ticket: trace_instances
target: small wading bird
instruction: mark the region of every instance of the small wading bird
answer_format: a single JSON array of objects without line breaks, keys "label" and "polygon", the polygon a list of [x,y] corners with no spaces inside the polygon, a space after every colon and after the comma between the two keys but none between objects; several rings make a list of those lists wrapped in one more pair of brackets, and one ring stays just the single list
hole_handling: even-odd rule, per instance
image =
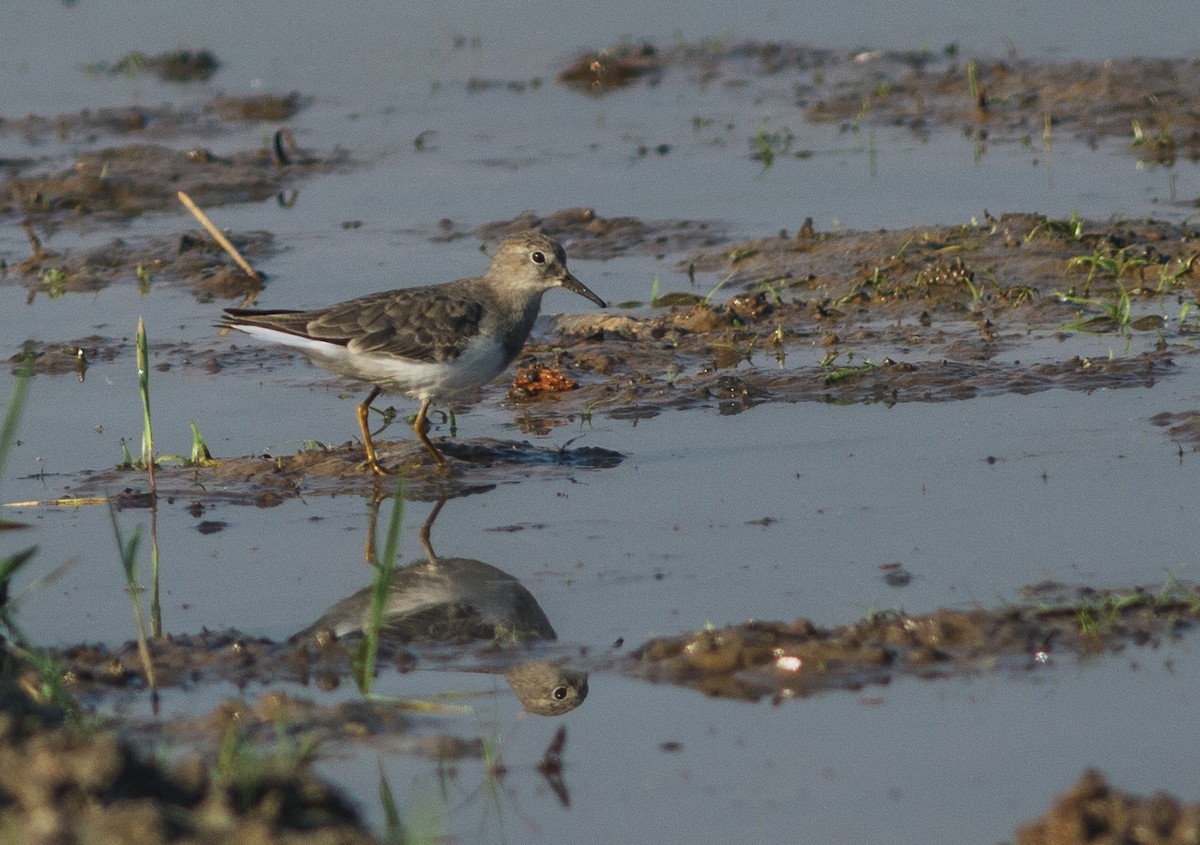
[{"label": "small wading bird", "polygon": [[565,252],[558,242],[536,231],[509,236],[501,242],[485,274],[434,285],[376,293],[323,308],[306,311],[227,309],[220,325],[299,350],[322,368],[372,384],[372,391],[357,408],[357,418],[364,442],[367,463],[377,475],[387,474],[378,461],[368,425],[369,406],[382,392],[399,393],[421,401],[412,430],[444,471],[449,463],[427,436],[427,415],[433,402],[444,402],[482,386],[502,372],[521,350],[539,312],[544,292],[558,286],[573,291],[605,308],[605,302],[567,270]]}]

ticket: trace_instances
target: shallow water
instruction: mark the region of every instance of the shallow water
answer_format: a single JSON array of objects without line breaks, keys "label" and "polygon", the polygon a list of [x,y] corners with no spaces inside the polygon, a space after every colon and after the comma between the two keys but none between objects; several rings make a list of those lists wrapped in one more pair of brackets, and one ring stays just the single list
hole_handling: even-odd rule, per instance
[{"label": "shallow water", "polygon": [[[586,649],[595,663],[588,702],[564,718],[570,809],[561,806],[534,768],[558,723],[525,716],[495,677],[473,672],[384,673],[382,692],[413,697],[449,688],[485,691],[472,717],[421,720],[417,734],[498,735],[508,772],[494,795],[477,761],[462,760],[444,796],[435,763],[384,743],[341,746],[320,764],[380,826],[379,760],[407,813],[445,807],[447,831],[462,840],[717,841],[999,841],[1091,765],[1132,791],[1172,790],[1194,801],[1194,743],[1174,727],[1189,722],[1196,676],[1195,642],[1037,669],[827,694],[775,707],[718,700],[621,676],[603,656],[613,644],[753,618],[844,624],[878,609],[999,606],[1037,580],[1110,586],[1200,579],[1192,541],[1198,464],[1148,419],[1200,403],[1196,362],[1181,358],[1176,374],[1150,387],[885,405],[771,404],[726,417],[713,410],[674,411],[636,422],[600,414],[533,439],[495,385],[458,420],[461,435],[610,448],[625,455],[619,467],[514,482],[448,503],[432,531],[438,554],[481,559],[516,576],[538,599],[567,650]],[[577,53],[621,39],[788,39],[848,49],[960,46],[968,52],[1101,59],[1110,55],[1172,55],[1193,49],[1193,3],[992,3],[979,9],[887,2],[785,7],[569,4],[550,7],[374,4],[347,16],[321,4],[186,4],[164,17],[154,3],[15,3],[0,12],[0,117],[159,101],[204,102],[215,92],[301,91],[316,102],[291,122],[303,147],[348,149],[355,166],[304,181],[291,209],[272,201],[213,209],[219,226],[272,231],[282,249],[257,265],[271,277],[261,306],[312,306],[399,284],[474,274],[483,267],[477,239],[431,242],[440,218],[470,228],[519,213],[585,205],[609,216],[712,221],[737,236],[763,237],[813,218],[819,230],[965,223],[987,211],[1186,220],[1200,188],[1196,164],[1141,165],[1117,142],[1088,145],[1056,135],[1050,161],[1040,139],[987,146],[950,131],[922,140],[901,129],[854,133],[806,123],[784,83],[761,98],[674,82],[589,99],[554,84],[554,74]],[[151,374],[158,452],[187,453],[194,418],[216,456],[291,453],[308,440],[339,444],[355,434],[352,409],[365,393],[296,361],[221,373],[183,365],[163,350],[183,342],[198,357],[231,344],[211,327],[222,305],[161,283],[141,297],[130,284],[29,303],[13,271],[0,288],[0,332],[12,356],[26,337],[62,342],[95,334],[128,339],[144,314],[156,362],[173,364]],[[213,503],[197,518],[179,501],[159,510],[164,625],[171,633],[230,628],[280,641],[371,581],[362,559],[369,509],[362,497],[295,498],[268,509]],[[117,464],[122,437],[136,453],[141,426],[132,348],[86,373],[37,378],[1,491],[6,502],[56,498],[85,471]],[[35,643],[122,642],[135,634],[106,509],[37,506],[5,514],[32,527],[4,538],[40,549],[22,587],[71,560],[72,567],[22,598],[20,621]],[[664,289],[708,292],[719,279],[701,274],[693,287],[675,255],[571,261],[574,272],[609,301],[647,300],[656,273]],[[213,82],[189,86],[85,75],[83,63],[113,60],[131,48],[209,47],[226,63]],[[53,233],[46,245],[57,250],[192,228],[182,213],[148,215],[123,227]],[[1025,359],[1129,354],[1115,337],[1076,336],[1065,342],[1035,336],[1011,355]],[[749,138],[764,124],[789,126],[811,158],[780,160],[767,171],[749,157]],[[220,685],[166,694],[161,721],[202,714],[234,689]],[[112,138],[31,143],[3,134],[3,156],[69,157]],[[213,138],[178,138],[222,152],[257,147],[267,127],[247,126]],[[421,557],[416,531],[433,506],[413,501],[405,512],[402,560]],[[0,228],[0,256],[12,268],[29,254],[18,220]],[[468,93],[469,78],[543,82],[535,88]],[[897,561],[916,577],[905,587],[888,586],[879,567]],[[553,291],[545,313],[583,311],[584,301]],[[823,349],[790,349],[788,367],[816,367]],[[135,696],[109,708],[151,722],[148,703]],[[288,691],[327,702],[358,695],[305,688]],[[118,514],[125,532],[149,521],[143,510]],[[429,129],[434,149],[417,152],[412,140]],[[229,523],[217,533],[200,533],[200,519]],[[695,116],[733,129],[693,130]]]}]

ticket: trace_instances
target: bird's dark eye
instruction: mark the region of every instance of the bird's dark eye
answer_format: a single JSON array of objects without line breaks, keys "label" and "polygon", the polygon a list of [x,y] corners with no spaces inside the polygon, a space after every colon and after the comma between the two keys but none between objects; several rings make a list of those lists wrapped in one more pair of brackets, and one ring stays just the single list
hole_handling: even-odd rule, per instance
[{"label": "bird's dark eye", "polygon": [[552,695],[555,699],[560,701],[566,698],[568,693],[567,687],[559,686],[552,691]]},{"label": "bird's dark eye", "polygon": [[544,254],[540,251],[535,251],[530,256],[532,261],[536,264],[545,264],[545,258]]}]

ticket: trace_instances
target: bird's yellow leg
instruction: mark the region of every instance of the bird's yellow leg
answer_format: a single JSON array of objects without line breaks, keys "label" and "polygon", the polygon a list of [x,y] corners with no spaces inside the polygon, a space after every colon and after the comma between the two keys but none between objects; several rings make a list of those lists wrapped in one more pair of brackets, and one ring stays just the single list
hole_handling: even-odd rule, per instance
[{"label": "bird's yellow leg", "polygon": [[368,417],[371,403],[383,392],[379,387],[374,387],[366,399],[357,406],[357,417],[363,439],[368,464],[375,475],[387,476],[386,470],[379,464],[368,424]]},{"label": "bird's yellow leg", "polygon": [[449,465],[447,460],[427,436],[428,421],[427,417],[431,404],[431,399],[427,398],[422,400],[420,407],[413,424],[413,431],[420,441],[433,456],[439,467],[446,469]]}]

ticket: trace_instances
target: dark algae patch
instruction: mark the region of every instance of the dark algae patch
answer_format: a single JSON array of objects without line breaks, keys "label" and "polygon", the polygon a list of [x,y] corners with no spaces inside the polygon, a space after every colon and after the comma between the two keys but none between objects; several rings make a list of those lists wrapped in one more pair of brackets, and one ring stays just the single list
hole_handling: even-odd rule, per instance
[{"label": "dark algae patch", "polygon": [[151,55],[138,51],[129,52],[110,64],[100,63],[89,67],[91,71],[116,76],[136,76],[151,74],[166,82],[182,83],[197,81],[208,81],[220,67],[220,62],[212,52],[202,49],[198,50],[177,50]]}]

